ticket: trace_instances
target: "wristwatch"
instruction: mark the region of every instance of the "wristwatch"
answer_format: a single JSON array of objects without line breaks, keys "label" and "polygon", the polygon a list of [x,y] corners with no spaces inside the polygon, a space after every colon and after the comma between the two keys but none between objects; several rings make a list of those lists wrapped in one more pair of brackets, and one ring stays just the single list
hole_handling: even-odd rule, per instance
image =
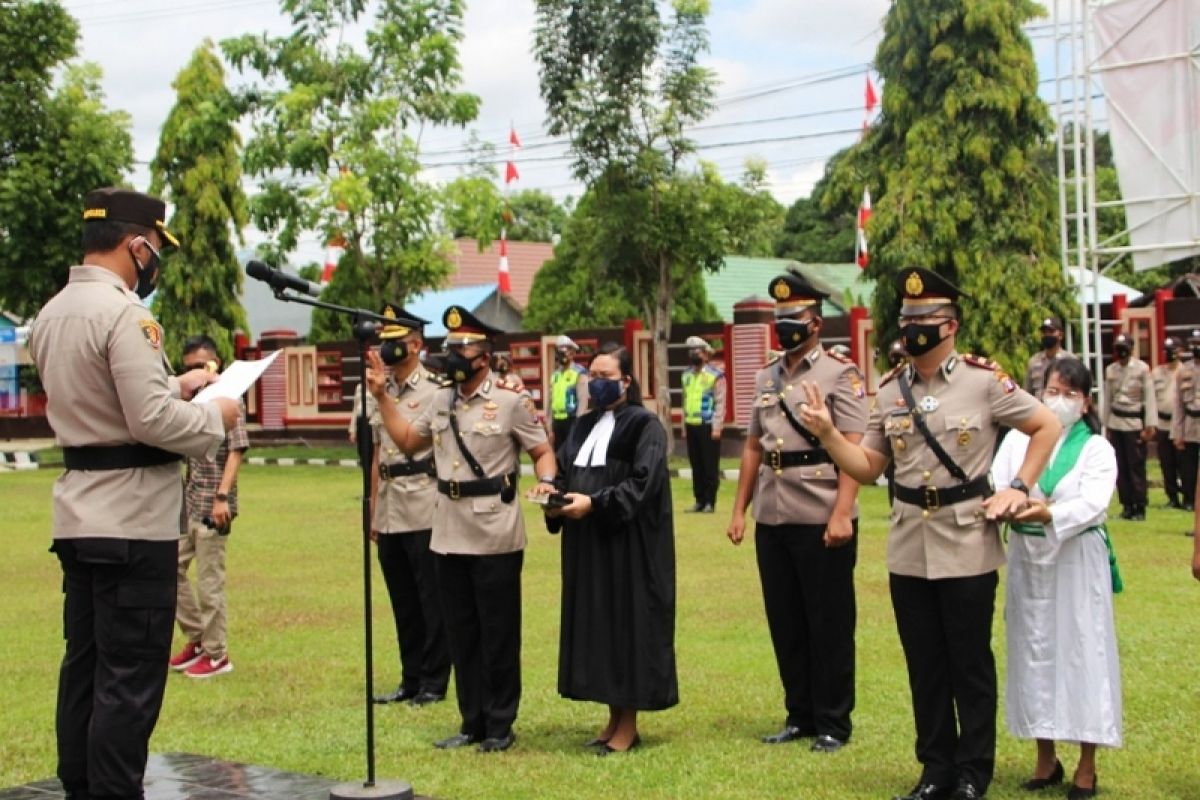
[{"label": "wristwatch", "polygon": [[542,475],[544,476],[539,476],[538,480],[540,483],[553,484],[557,477],[548,475]]},{"label": "wristwatch", "polygon": [[214,495],[214,499],[217,501],[224,502],[228,502],[228,494],[219,492]]},{"label": "wristwatch", "polygon": [[1029,487],[1018,477],[1012,480],[1009,486],[1009,488],[1018,490],[1024,493],[1028,496],[1030,493]]}]

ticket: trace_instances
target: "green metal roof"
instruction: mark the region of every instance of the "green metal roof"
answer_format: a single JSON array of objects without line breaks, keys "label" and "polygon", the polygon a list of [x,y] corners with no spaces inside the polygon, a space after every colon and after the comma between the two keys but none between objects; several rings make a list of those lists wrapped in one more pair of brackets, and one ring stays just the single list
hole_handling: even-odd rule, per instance
[{"label": "green metal roof", "polygon": [[[834,264],[806,264],[787,259],[748,257],[744,256],[725,256],[723,269],[718,273],[705,273],[705,284],[708,297],[725,322],[733,321],[733,305],[753,296],[769,299],[767,288],[770,280],[790,267],[800,272],[813,285],[831,295],[825,306],[825,313],[830,316],[842,316],[850,305],[870,306],[875,283],[861,279],[861,270],[854,263]],[[847,290],[853,301],[847,302]]]}]

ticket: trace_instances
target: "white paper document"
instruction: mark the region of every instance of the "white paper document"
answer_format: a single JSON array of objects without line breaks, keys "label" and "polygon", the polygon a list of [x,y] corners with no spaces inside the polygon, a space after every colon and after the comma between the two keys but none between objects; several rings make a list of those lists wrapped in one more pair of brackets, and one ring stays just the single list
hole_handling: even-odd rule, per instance
[{"label": "white paper document", "polygon": [[235,361],[222,373],[217,381],[205,387],[192,398],[192,403],[204,403],[219,397],[223,397],[236,400],[246,393],[270,366],[282,351],[275,351],[265,358],[254,361]]}]

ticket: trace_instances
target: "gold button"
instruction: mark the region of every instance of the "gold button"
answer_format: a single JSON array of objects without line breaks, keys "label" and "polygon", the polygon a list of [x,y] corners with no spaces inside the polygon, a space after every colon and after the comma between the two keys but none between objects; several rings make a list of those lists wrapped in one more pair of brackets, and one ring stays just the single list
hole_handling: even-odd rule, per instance
[{"label": "gold button", "polygon": [[926,509],[922,511],[922,516],[923,518],[927,518],[931,515],[930,514],[929,510]]},{"label": "gold button", "polygon": [[819,477],[823,474],[821,469],[817,469],[815,472],[815,476]]},{"label": "gold button", "polygon": [[927,470],[922,473],[922,478],[925,480],[929,480],[931,477],[931,472]]},{"label": "gold button", "polygon": [[453,468],[457,468],[461,465],[460,461],[455,460],[452,464]]},{"label": "gold button", "polygon": [[784,443],[784,441],[781,437],[777,437],[776,441],[777,445],[777,446],[781,447]]},{"label": "gold button", "polygon": [[495,502],[491,503],[491,510],[496,510],[497,507]]},{"label": "gold button", "polygon": [[961,420],[961,424],[962,426],[966,426],[968,422],[968,418],[962,416]]}]

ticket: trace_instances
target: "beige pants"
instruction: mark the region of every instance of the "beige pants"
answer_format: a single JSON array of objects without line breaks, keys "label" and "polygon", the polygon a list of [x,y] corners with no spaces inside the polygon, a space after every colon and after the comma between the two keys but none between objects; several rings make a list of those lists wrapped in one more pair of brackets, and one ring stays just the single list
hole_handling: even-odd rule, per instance
[{"label": "beige pants", "polygon": [[[177,623],[189,642],[199,641],[206,655],[216,661],[226,657],[226,636],[225,561],[227,536],[221,536],[213,529],[197,520],[189,520],[188,532],[179,539],[178,566]],[[193,559],[196,564],[196,581],[194,590],[187,573]]]}]

